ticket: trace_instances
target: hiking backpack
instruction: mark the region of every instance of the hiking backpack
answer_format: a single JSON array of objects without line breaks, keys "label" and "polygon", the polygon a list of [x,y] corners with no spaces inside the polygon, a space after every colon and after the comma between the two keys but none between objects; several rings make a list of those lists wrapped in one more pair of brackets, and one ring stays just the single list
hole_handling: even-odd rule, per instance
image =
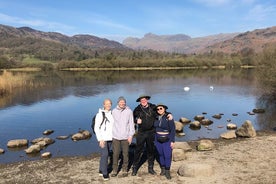
[{"label": "hiking backpack", "polygon": [[[94,115],[94,117],[92,119],[91,127],[94,134],[95,134],[95,123],[96,115]],[[104,121],[108,120],[107,119],[106,115],[105,117],[105,113],[106,112],[102,111],[102,116],[103,118],[99,128],[101,128],[102,124],[103,126]]]}]

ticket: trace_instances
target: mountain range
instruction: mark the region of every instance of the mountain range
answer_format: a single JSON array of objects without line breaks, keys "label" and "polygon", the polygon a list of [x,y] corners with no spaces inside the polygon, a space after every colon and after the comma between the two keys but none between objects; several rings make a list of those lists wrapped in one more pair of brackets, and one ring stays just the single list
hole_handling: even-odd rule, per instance
[{"label": "mountain range", "polygon": [[276,43],[276,26],[264,29],[259,29],[242,33],[233,33],[212,35],[203,37],[192,38],[189,36],[184,34],[172,35],[156,35],[151,33],[145,34],[143,38],[139,38],[129,37],[124,40],[123,44],[133,49],[140,50],[150,49],[154,50],[172,52],[189,54],[194,53],[204,53],[212,51],[230,53],[238,52],[245,48],[251,48],[256,52],[260,52],[266,45]]},{"label": "mountain range", "polygon": [[187,54],[211,52],[216,51],[216,52],[233,53],[238,52],[245,48],[250,48],[257,52],[259,52],[269,44],[276,44],[276,26],[263,29],[259,29],[242,33],[224,33],[220,34],[194,38],[184,34],[166,35],[158,35],[151,33],[145,34],[143,38],[138,38],[130,37],[125,39],[122,44],[118,42],[90,35],[81,34],[72,36],[68,36],[55,32],[45,32],[26,27],[17,28],[0,24],[0,53],[23,53],[35,55],[55,55],[55,60],[59,60],[59,55],[63,55],[66,60],[65,56],[74,53],[79,55],[74,57],[79,57],[78,60],[86,59],[95,55],[95,52],[123,51],[136,50],[145,50],[150,49],[160,51],[180,53]]}]

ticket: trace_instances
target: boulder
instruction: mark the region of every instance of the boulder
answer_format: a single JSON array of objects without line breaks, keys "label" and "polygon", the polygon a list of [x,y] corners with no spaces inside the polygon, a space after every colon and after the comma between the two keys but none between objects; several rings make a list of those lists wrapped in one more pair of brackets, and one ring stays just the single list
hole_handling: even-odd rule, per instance
[{"label": "boulder", "polygon": [[200,151],[209,151],[213,149],[214,147],[214,145],[211,140],[205,140],[207,139],[203,140],[200,140],[198,145],[197,146],[197,150]]},{"label": "boulder", "polygon": [[41,149],[40,145],[38,145],[34,144],[36,145],[31,145],[29,148],[25,149],[25,152],[28,154],[36,153],[40,152]]},{"label": "boulder", "polygon": [[181,117],[179,121],[184,124],[187,124],[191,122],[192,121],[187,118],[183,117]]},{"label": "boulder", "polygon": [[238,116],[238,114],[236,113],[232,113],[232,116]]},{"label": "boulder", "polygon": [[17,140],[12,140],[8,141],[7,146],[8,148],[12,148],[23,147],[28,145],[28,140],[26,139],[15,139]]},{"label": "boulder", "polygon": [[65,140],[69,138],[69,136],[65,135],[60,136],[56,137],[56,139],[63,140]]},{"label": "boulder", "polygon": [[183,132],[177,132],[176,136],[183,137],[181,136],[185,136],[185,133]]},{"label": "boulder", "polygon": [[226,139],[233,139],[237,137],[235,131],[236,130],[232,130],[221,134],[220,137]]},{"label": "boulder", "polygon": [[220,114],[216,114],[212,116],[213,118],[217,119],[221,119],[222,117],[222,115]]},{"label": "boulder", "polygon": [[49,130],[46,130],[42,133],[45,135],[49,135],[53,133],[55,131],[53,130],[47,129]]},{"label": "boulder", "polygon": [[197,115],[193,118],[195,119],[193,120],[200,121],[205,118],[203,115]]},{"label": "boulder", "polygon": [[233,123],[228,123],[227,125],[227,129],[237,129],[237,125]]},{"label": "boulder", "polygon": [[200,121],[201,125],[209,125],[213,124],[213,121],[208,119],[204,119]]},{"label": "boulder", "polygon": [[175,128],[176,132],[183,132],[184,125],[180,122],[176,121],[174,122],[175,124]]},{"label": "boulder", "polygon": [[189,126],[191,129],[200,129],[201,127],[201,125],[199,121],[194,121],[190,123]]},{"label": "boulder", "polygon": [[177,161],[185,160],[186,158],[186,157],[185,153],[183,149],[178,149],[174,148],[172,152],[172,160],[176,162]]},{"label": "boulder", "polygon": [[210,176],[214,174],[214,170],[212,166],[207,164],[195,163],[190,163],[188,164],[184,164],[179,167],[177,172],[180,176],[191,177],[202,177],[202,176],[206,177]]},{"label": "boulder", "polygon": [[45,142],[45,146],[51,144],[53,144],[55,141],[53,139],[46,137],[41,137],[39,138],[34,139],[30,142],[33,144],[36,144],[43,141]]},{"label": "boulder", "polygon": [[256,108],[252,110],[254,113],[265,113],[265,110],[264,109]]},{"label": "boulder", "polygon": [[254,137],[256,136],[256,132],[251,122],[252,121],[246,120],[242,125],[241,127],[236,130],[236,135],[240,137],[245,137],[249,138]]},{"label": "boulder", "polygon": [[186,142],[175,142],[174,145],[174,149],[181,149],[185,151],[185,152],[190,151],[192,151],[192,149],[190,145]]},{"label": "boulder", "polygon": [[74,141],[76,141],[88,139],[92,136],[91,133],[87,130],[82,130],[77,133],[73,135],[72,135],[71,139]]},{"label": "boulder", "polygon": [[0,154],[2,154],[6,151],[4,149],[0,148]]},{"label": "boulder", "polygon": [[43,158],[49,158],[53,155],[49,152],[44,152],[46,153],[42,153],[41,156]]}]

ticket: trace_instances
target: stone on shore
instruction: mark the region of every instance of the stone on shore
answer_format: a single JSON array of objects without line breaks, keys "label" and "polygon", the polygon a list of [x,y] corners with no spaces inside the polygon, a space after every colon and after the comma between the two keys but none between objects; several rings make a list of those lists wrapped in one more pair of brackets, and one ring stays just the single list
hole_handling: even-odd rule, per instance
[{"label": "stone on shore", "polygon": [[226,139],[233,139],[237,137],[235,131],[236,130],[232,130],[221,134],[220,137]]},{"label": "stone on shore", "polygon": [[265,110],[264,109],[256,108],[252,110],[254,113],[265,113]]},{"label": "stone on shore", "polygon": [[200,151],[209,151],[213,149],[214,147],[214,145],[211,140],[205,140],[207,139],[203,140],[200,140],[198,145],[197,146],[197,150]]},{"label": "stone on shore", "polygon": [[41,146],[41,148],[43,148],[48,145],[53,144],[55,141],[53,139],[46,137],[39,137],[41,138],[37,138],[31,141],[32,144],[36,144]]},{"label": "stone on shore", "polygon": [[242,125],[241,127],[236,130],[236,132],[237,136],[241,137],[245,137],[249,138],[254,137],[256,136],[256,132],[251,122],[252,121],[246,120]]},{"label": "stone on shore", "polygon": [[49,158],[53,155],[49,152],[44,152],[46,153],[42,153],[41,156],[43,158]]},{"label": "stone on shore", "polygon": [[26,139],[14,139],[16,140],[12,140],[8,141],[7,146],[8,148],[12,148],[23,147],[28,145],[28,140]]},{"label": "stone on shore", "polygon": [[185,151],[185,152],[190,151],[192,151],[192,149],[190,145],[186,142],[175,142],[174,145],[174,149],[181,149]]},{"label": "stone on shore", "polygon": [[174,148],[172,152],[172,160],[176,162],[177,161],[185,160],[186,158],[186,157],[185,153],[183,149],[178,149]]},{"label": "stone on shore", "polygon": [[65,140],[69,138],[70,137],[66,135],[63,135],[56,137],[56,139],[63,140]]},{"label": "stone on shore", "polygon": [[207,164],[194,163],[190,163],[188,164],[184,164],[180,166],[177,172],[180,176],[191,177],[202,177],[202,176],[206,177],[210,176],[214,174],[214,170],[212,166]]}]

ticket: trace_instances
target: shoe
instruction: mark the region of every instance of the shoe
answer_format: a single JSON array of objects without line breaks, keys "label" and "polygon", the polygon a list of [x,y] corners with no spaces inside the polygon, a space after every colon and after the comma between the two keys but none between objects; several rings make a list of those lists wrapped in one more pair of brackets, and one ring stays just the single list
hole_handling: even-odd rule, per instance
[{"label": "shoe", "polygon": [[161,170],[160,175],[163,176],[165,175],[165,167],[161,167]]},{"label": "shoe", "polygon": [[115,177],[119,174],[118,173],[112,172],[111,175],[111,177]]},{"label": "shoe", "polygon": [[122,173],[122,177],[127,177],[128,176],[128,172],[124,171]]},{"label": "shoe", "polygon": [[166,168],[165,172],[165,176],[169,181],[171,179],[170,170],[167,170]]},{"label": "shoe", "polygon": [[153,169],[153,167],[149,167],[148,169],[148,173],[153,174],[151,175],[156,175],[157,174]]},{"label": "shoe", "polygon": [[99,171],[99,176],[101,176],[102,178],[103,175],[101,171]]},{"label": "shoe", "polygon": [[108,181],[110,179],[108,175],[103,175],[103,179],[104,181]]},{"label": "shoe", "polygon": [[135,168],[134,167],[131,175],[134,176],[138,175],[137,174],[137,169]]}]

